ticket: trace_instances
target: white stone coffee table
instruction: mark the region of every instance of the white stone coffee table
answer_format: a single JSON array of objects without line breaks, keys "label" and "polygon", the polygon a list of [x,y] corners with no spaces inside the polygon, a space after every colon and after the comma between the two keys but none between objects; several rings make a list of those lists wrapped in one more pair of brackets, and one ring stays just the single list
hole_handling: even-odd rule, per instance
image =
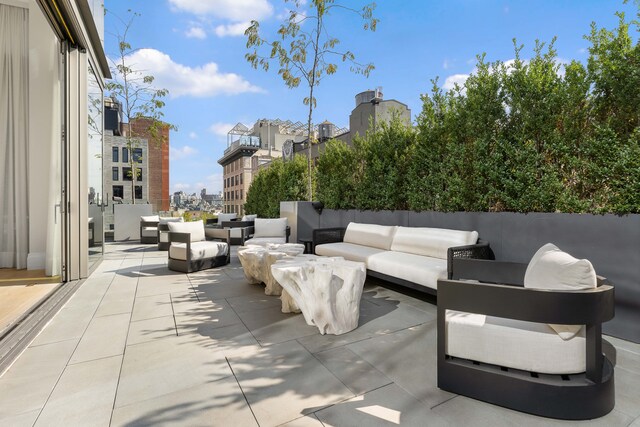
[{"label": "white stone coffee table", "polygon": [[318,327],[321,334],[330,334],[341,335],[354,329],[358,326],[359,314],[359,307],[366,275],[365,263],[348,261],[340,257],[328,257],[306,256],[276,262],[271,267],[271,272],[276,281],[280,284],[295,302],[302,312],[307,324]]},{"label": "white stone coffee table", "polygon": [[271,267],[276,261],[301,255],[304,251],[304,244],[284,243],[286,244],[249,245],[239,247],[237,253],[243,269],[245,276],[249,282],[254,284],[261,283],[265,283],[265,295],[271,295],[280,296],[282,301],[282,312],[287,313],[294,312],[299,313],[300,309],[296,306],[294,301],[290,297],[273,277],[271,273]]}]

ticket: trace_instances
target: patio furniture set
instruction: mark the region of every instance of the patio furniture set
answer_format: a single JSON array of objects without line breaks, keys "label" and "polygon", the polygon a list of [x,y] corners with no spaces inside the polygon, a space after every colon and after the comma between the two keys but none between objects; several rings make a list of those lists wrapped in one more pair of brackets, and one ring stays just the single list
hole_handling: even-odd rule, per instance
[{"label": "patio furniture set", "polygon": [[[580,420],[600,417],[610,412],[615,404],[613,363],[602,351],[602,324],[614,317],[614,287],[596,274],[589,260],[578,260],[550,243],[539,249],[528,264],[495,261],[488,242],[480,240],[477,232],[419,227],[406,227],[351,223],[345,228],[315,229],[311,243],[289,244],[286,219],[253,219],[253,225],[240,227],[238,256],[249,283],[265,283],[265,294],[281,296],[283,313],[302,313],[307,324],[317,326],[321,334],[343,334],[358,327],[360,301],[366,276],[371,277],[437,297],[438,362],[438,388],[513,409],[545,417]],[[228,264],[230,252],[232,221],[223,220],[215,227],[205,227],[202,221],[191,223],[168,222],[169,268],[185,272]],[[313,254],[302,253],[311,247]]]}]

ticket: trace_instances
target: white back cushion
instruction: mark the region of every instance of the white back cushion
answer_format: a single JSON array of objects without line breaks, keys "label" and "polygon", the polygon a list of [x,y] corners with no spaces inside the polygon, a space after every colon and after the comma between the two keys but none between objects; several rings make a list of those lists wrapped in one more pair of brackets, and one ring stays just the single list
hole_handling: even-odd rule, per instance
[{"label": "white back cushion", "polygon": [[448,248],[475,244],[478,239],[478,231],[466,231],[446,229],[419,227],[398,227],[391,246],[391,250],[443,259],[447,259]]},{"label": "white back cushion", "polygon": [[257,217],[259,215],[255,214],[252,214],[248,215],[244,215],[241,220],[242,221],[254,221]]},{"label": "white back cushion", "polygon": [[386,250],[390,249],[397,226],[387,226],[371,224],[365,224],[350,222],[346,229],[343,242],[357,244]]},{"label": "white back cushion", "polygon": [[183,222],[183,217],[160,217],[159,219],[159,223],[162,224],[166,224],[170,222]]},{"label": "white back cushion", "polygon": [[[527,267],[524,279],[524,287],[529,288],[559,290],[578,290],[589,289],[597,287],[597,279],[595,271],[591,263],[585,259],[579,260],[550,243],[546,243],[535,253]],[[561,325],[549,324],[564,340],[573,338],[580,329],[582,325]]]},{"label": "white back cushion", "polygon": [[140,217],[142,222],[159,222],[159,216],[157,215],[152,215],[150,216],[142,216]]},{"label": "white back cushion", "polygon": [[254,225],[254,237],[285,237],[286,235],[287,219],[285,218],[270,219],[260,218],[256,218]]},{"label": "white back cushion", "polygon": [[191,237],[191,242],[205,241],[205,236],[204,225],[202,220],[197,221],[189,222],[171,222],[167,223],[170,232],[190,233]]},{"label": "white back cushion", "polygon": [[224,221],[230,221],[236,218],[238,214],[234,213],[219,213],[217,219],[218,217],[218,223],[220,223]]}]

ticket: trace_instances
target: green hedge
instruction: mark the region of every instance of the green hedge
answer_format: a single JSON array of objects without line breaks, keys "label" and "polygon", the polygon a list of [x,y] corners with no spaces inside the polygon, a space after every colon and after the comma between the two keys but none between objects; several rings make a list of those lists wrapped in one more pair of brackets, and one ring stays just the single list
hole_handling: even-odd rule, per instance
[{"label": "green hedge", "polygon": [[[463,84],[445,92],[434,79],[430,93],[422,96],[423,107],[414,127],[407,127],[397,117],[362,138],[355,138],[351,148],[339,141],[328,141],[314,169],[317,186],[314,197],[332,209],[470,211],[616,213],[640,213],[640,40],[630,37],[630,27],[640,30],[638,22],[627,23],[623,14],[619,14],[619,25],[613,32],[593,26],[586,38],[591,44],[586,65],[576,61],[561,64],[553,45],[537,42],[530,60],[522,60],[522,47],[514,42],[515,60],[509,63],[485,61],[484,55],[479,56],[475,71]],[[260,173],[249,190],[247,209],[257,213],[266,205],[270,216],[278,216],[279,200],[305,200],[306,170],[291,166],[288,172],[279,172],[283,167],[281,163],[271,172]],[[304,158],[292,163],[304,163]]]}]

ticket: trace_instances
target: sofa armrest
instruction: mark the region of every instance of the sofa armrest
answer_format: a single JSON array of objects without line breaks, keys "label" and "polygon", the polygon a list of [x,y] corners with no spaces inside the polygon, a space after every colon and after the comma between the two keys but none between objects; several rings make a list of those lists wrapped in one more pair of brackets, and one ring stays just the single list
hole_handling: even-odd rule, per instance
[{"label": "sofa armrest", "polygon": [[287,243],[289,243],[289,238],[291,233],[291,229],[290,226],[286,226],[286,230],[285,241]]},{"label": "sofa armrest", "polygon": [[524,286],[524,276],[528,264],[520,263],[488,260],[486,259],[458,258],[453,258],[451,264],[451,279],[457,280],[462,279],[471,279],[483,282],[505,284],[520,286]]},{"label": "sofa armrest", "polygon": [[481,240],[478,240],[477,244],[462,246],[448,248],[447,255],[447,266],[448,278],[451,280],[453,272],[453,259],[460,258],[489,259],[493,259],[493,255],[489,243]]},{"label": "sofa armrest", "polygon": [[168,234],[169,244],[169,248],[168,257],[171,258],[171,245],[173,242],[180,243],[186,243],[186,257],[187,257],[186,261],[190,263],[191,243],[191,234],[183,232],[175,232],[169,231]]},{"label": "sofa armrest", "polygon": [[231,221],[224,221],[221,223],[221,227],[224,228],[236,228],[254,226],[254,221],[247,221],[233,220]]},{"label": "sofa armrest", "polygon": [[314,229],[312,233],[312,253],[315,253],[315,246],[321,244],[342,242],[345,234],[346,228],[338,227],[336,228],[328,228]]}]

